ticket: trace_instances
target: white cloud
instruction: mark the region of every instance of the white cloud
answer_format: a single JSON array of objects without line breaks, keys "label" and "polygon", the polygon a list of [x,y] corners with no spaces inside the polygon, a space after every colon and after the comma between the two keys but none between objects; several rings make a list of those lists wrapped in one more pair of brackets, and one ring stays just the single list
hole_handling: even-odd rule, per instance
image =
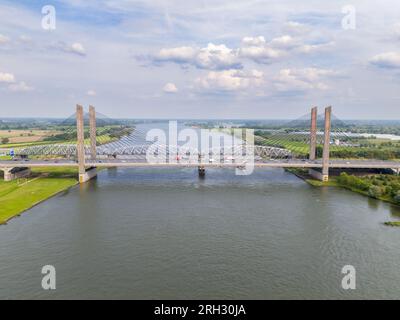
[{"label": "white cloud", "polygon": [[303,69],[283,69],[279,72],[278,76],[274,78],[274,84],[275,88],[279,91],[304,91],[314,89],[321,90],[325,90],[329,88],[328,85],[323,82],[323,78],[336,76],[340,73],[328,69],[308,68]]},{"label": "white cloud", "polygon": [[314,44],[309,44],[305,43],[304,39],[297,37],[293,37],[289,35],[285,35],[280,37],[275,38],[270,42],[270,46],[284,50],[288,51],[292,51],[296,53],[302,53],[306,54],[324,51],[334,46],[335,44],[333,41],[329,42]]},{"label": "white cloud", "polygon": [[9,42],[10,40],[9,38],[1,34],[0,35],[0,44],[3,44]]},{"label": "white cloud", "polygon": [[163,87],[163,91],[166,93],[177,93],[178,91],[178,89],[174,83],[168,83]]},{"label": "white cloud", "polygon": [[289,21],[287,22],[286,22],[283,29],[287,32],[291,34],[304,34],[310,30],[309,26],[306,25],[298,22],[293,21]]},{"label": "white cloud", "polygon": [[205,77],[198,78],[195,82],[198,88],[207,90],[212,91],[237,91],[247,89],[253,87],[258,87],[262,85],[264,78],[263,72],[257,70],[253,70],[249,72],[245,72],[241,70],[225,70],[220,72],[213,71],[209,72]]},{"label": "white cloud", "polygon": [[80,43],[73,43],[70,48],[71,52],[75,53],[79,55],[85,56],[86,55],[86,51],[82,44]]},{"label": "white cloud", "polygon": [[233,68],[237,69],[242,67],[237,58],[236,52],[223,44],[221,45],[216,45],[209,43],[207,47],[200,49],[198,54],[196,60],[197,65],[201,68],[207,69],[218,70]]},{"label": "white cloud", "polygon": [[296,39],[289,35],[283,35],[283,36],[272,39],[273,40],[269,43],[272,47],[288,49],[298,46],[299,46],[299,39]]},{"label": "white cloud", "polygon": [[[18,81],[23,80],[49,93],[32,102],[27,94],[26,102],[6,94],[3,101],[12,107],[1,111],[5,115],[13,113],[20,115],[38,112],[42,115],[53,115],[71,108],[71,100],[61,104],[58,98],[71,92],[86,92],[99,77],[111,79],[118,73],[118,81],[111,81],[108,99],[118,102],[110,112],[123,115],[129,112],[142,116],[158,116],[181,111],[176,101],[169,99],[161,94],[154,98],[154,92],[161,92],[166,81],[172,81],[179,85],[179,92],[184,90],[180,84],[199,77],[205,77],[210,70],[204,71],[205,67],[216,67],[213,54],[201,64],[195,58],[200,50],[210,42],[216,45],[224,44],[243,66],[242,70],[257,69],[265,72],[265,84],[254,90],[274,91],[274,75],[278,76],[279,69],[290,68],[288,76],[303,82],[298,86],[310,87],[310,83],[292,71],[309,66],[333,68],[340,66],[347,69],[350,78],[348,82],[328,81],[323,75],[315,82],[324,84],[316,87],[334,86],[335,91],[323,92],[314,90],[320,97],[338,105],[335,101],[342,99],[341,94],[332,94],[341,92],[351,84],[367,101],[356,114],[366,117],[380,113],[372,106],[385,97],[382,107],[396,115],[396,104],[389,100],[397,98],[398,82],[384,82],[376,68],[363,68],[362,60],[366,62],[377,53],[396,51],[393,33],[390,29],[398,19],[399,1],[390,0],[394,6],[361,6],[358,13],[368,24],[354,32],[342,32],[338,18],[341,14],[336,5],[328,1],[319,2],[312,0],[301,2],[275,1],[273,6],[264,1],[214,1],[203,3],[169,1],[167,7],[159,1],[151,2],[139,1],[144,5],[138,7],[136,1],[84,1],[80,0],[62,1],[68,6],[78,3],[96,8],[95,12],[100,18],[109,17],[117,13],[121,20],[109,19],[111,23],[100,27],[90,19],[66,20],[62,17],[55,36],[43,31],[37,21],[37,13],[23,5],[17,5],[9,1],[0,5],[1,33],[11,38],[11,44],[0,45],[0,49],[8,48],[2,56],[0,71],[14,73]],[[187,110],[188,117],[198,115],[199,106],[211,117],[215,116],[225,102],[246,104],[254,116],[273,116],[275,97],[265,101],[271,108],[257,107],[258,103],[249,100],[244,103],[235,100],[209,99],[203,100],[199,97]],[[174,67],[145,69],[130,59],[133,54],[151,52],[155,54],[162,48],[178,48],[177,52],[163,52],[164,60],[169,55],[191,67],[184,71]],[[46,42],[64,40],[66,49],[76,42],[82,43],[87,59],[70,50],[61,55],[62,50],[46,50]],[[335,38],[338,54],[330,53],[312,60],[304,56],[323,49],[319,42],[328,42]],[[286,35],[299,42],[299,47],[288,49],[278,46],[278,40],[273,47],[271,42]],[[287,103],[285,111],[300,112],[304,101],[296,99],[291,109]],[[33,38],[31,46],[23,45],[17,39],[21,33]],[[59,77],[56,87],[53,82],[51,75],[56,66]],[[26,70],[26,61],[35,61],[35,68]],[[184,94],[178,103],[186,104],[189,95]],[[343,110],[354,110],[350,100],[340,104],[352,107]],[[164,20],[164,11],[171,21],[169,28]],[[152,100],[164,98],[171,108],[165,108],[164,102]],[[261,62],[276,63],[276,65],[254,65]],[[85,72],[85,77],[77,78],[77,71]],[[236,81],[238,77],[231,74],[228,80]],[[188,46],[189,50],[182,53],[181,46]],[[246,82],[240,80],[238,87],[242,88]],[[380,20],[376,16],[385,17],[385,24]],[[56,109],[52,107],[56,102],[61,107]],[[0,83],[0,87],[7,88],[8,84]],[[246,39],[241,44],[241,39],[247,35]],[[154,11],[146,11],[151,6]],[[99,70],[99,62],[104,62]],[[25,73],[30,78],[22,78]],[[32,103],[36,104],[37,108],[32,108]],[[106,7],[105,16],[101,14]],[[108,10],[112,6],[116,11]],[[200,67],[204,70],[193,70]],[[91,73],[87,70],[98,70]],[[148,108],[156,105],[160,107]]]},{"label": "white cloud", "polygon": [[242,58],[250,59],[257,63],[269,63],[285,55],[283,51],[271,47],[265,40],[264,36],[258,36],[256,37],[244,37],[241,42],[242,46],[238,50],[238,55]]},{"label": "white cloud", "polygon": [[97,94],[95,90],[91,89],[92,90],[88,90],[87,93],[88,96],[96,96]]},{"label": "white cloud", "polygon": [[185,46],[181,47],[161,49],[159,53],[153,58],[157,62],[173,62],[179,64],[183,64],[192,65],[200,69],[216,70],[235,69],[240,69],[242,66],[238,59],[236,51],[227,47],[223,44],[219,45],[214,45],[213,43],[209,43],[205,48],[197,48]]},{"label": "white cloud", "polygon": [[156,59],[160,61],[170,61],[178,63],[190,63],[195,57],[197,50],[197,49],[187,46],[181,46],[183,47],[169,48],[165,48],[161,49],[159,53],[156,55]]},{"label": "white cloud", "polygon": [[34,88],[30,86],[28,86],[25,82],[21,81],[21,82],[9,85],[9,89],[14,92],[26,92],[34,90]]},{"label": "white cloud", "polygon": [[319,44],[307,44],[302,38],[289,35],[284,35],[279,37],[273,38],[270,42],[266,42],[263,36],[253,37],[246,37],[242,39],[242,47],[238,49],[240,57],[250,59],[257,63],[271,63],[283,57],[300,53],[307,54],[318,52],[331,48],[334,44],[334,42],[323,43]]},{"label": "white cloud", "polygon": [[15,76],[13,74],[9,73],[1,73],[0,71],[0,82],[9,83],[14,83],[15,81]]},{"label": "white cloud", "polygon": [[374,56],[371,60],[370,58],[370,63],[378,67],[382,68],[395,69],[400,68],[400,53],[398,52],[386,52]]},{"label": "white cloud", "polygon": [[253,62],[262,63],[269,63],[272,61],[282,57],[286,55],[283,51],[275,49],[265,46],[247,46],[249,47],[244,47],[239,49],[239,53],[240,57],[249,59],[255,61]]},{"label": "white cloud", "polygon": [[70,53],[82,56],[86,56],[86,51],[83,45],[82,44],[77,42],[72,44],[67,44],[63,42],[59,42],[53,45],[52,46],[52,47],[58,50],[60,50],[67,53]]},{"label": "white cloud", "polygon": [[[240,46],[236,48],[230,48],[223,44],[217,45],[210,43],[204,48],[185,46],[161,49],[157,54],[150,58],[154,63],[171,62],[183,65],[191,65],[200,69],[213,70],[217,71],[220,70],[243,69],[243,60],[246,59],[262,64],[268,64],[288,55],[301,53],[305,54],[318,52],[331,47],[335,44],[332,42],[316,44],[308,44],[300,37],[287,34],[282,36],[274,38],[269,42],[262,36],[247,36],[242,38]],[[304,26],[294,22],[290,25],[299,27]]]},{"label": "white cloud", "polygon": [[4,73],[0,72],[0,83],[4,83],[8,85],[6,88],[7,88],[11,91],[18,92],[22,92],[31,91],[35,88],[29,86],[24,82],[23,81],[17,82],[15,77],[14,74],[10,73]]},{"label": "white cloud", "polygon": [[334,46],[336,44],[333,42],[327,42],[329,43],[315,44],[305,44],[300,46],[296,49],[298,52],[307,54],[310,53],[314,53],[323,51],[328,50]]},{"label": "white cloud", "polygon": [[242,40],[242,44],[246,46],[258,46],[262,45],[266,43],[265,39],[263,36],[260,36],[256,37],[244,37]]}]

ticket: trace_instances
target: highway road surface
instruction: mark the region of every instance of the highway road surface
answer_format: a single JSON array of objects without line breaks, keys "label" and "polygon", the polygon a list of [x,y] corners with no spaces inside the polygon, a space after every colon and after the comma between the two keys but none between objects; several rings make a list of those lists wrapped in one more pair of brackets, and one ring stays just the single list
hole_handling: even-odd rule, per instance
[{"label": "highway road surface", "polygon": [[[90,160],[86,160],[85,165],[88,167],[196,167],[200,165],[206,167],[237,167],[247,164],[242,160],[234,163],[225,161],[219,162],[203,162],[184,160],[176,160],[172,162],[147,162],[145,158],[138,159],[105,159],[94,161]],[[332,160],[329,163],[330,168],[349,168],[372,169],[400,169],[400,161],[361,160]],[[27,167],[31,168],[38,167],[60,167],[64,166],[77,167],[78,163],[72,160],[13,160],[15,161],[8,160],[6,161],[0,161],[0,168]],[[307,160],[290,159],[288,160],[260,160],[254,161],[254,167],[298,168],[322,168],[322,160],[311,161]],[[251,163],[249,159],[247,163]]]}]

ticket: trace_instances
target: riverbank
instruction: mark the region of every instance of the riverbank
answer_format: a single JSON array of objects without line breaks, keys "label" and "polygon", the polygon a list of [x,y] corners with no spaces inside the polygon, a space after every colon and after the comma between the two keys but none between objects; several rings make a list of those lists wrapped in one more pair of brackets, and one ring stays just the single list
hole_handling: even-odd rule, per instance
[{"label": "riverbank", "polygon": [[77,176],[77,168],[61,167],[58,168],[38,168],[32,169],[32,175],[28,178],[19,179],[9,182],[5,182],[4,180],[0,180],[0,225],[5,224],[11,219],[21,214],[25,211],[50,198],[61,192],[66,190],[78,183]]},{"label": "riverbank", "polygon": [[[392,175],[383,175],[379,174],[366,176],[362,177],[358,177],[344,173],[339,176],[331,176],[327,182],[320,181],[315,179],[309,175],[307,170],[294,168],[291,168],[286,170],[305,181],[309,184],[315,187],[337,187],[346,189],[363,195],[375,199],[390,203],[396,205],[400,205],[400,177]],[[400,227],[400,221],[386,221],[383,225]]]}]

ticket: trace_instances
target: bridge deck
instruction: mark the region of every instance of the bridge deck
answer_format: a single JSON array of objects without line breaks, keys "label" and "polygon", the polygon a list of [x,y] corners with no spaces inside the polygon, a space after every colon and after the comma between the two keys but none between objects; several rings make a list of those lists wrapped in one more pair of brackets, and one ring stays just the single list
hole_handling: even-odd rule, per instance
[{"label": "bridge deck", "polygon": [[[206,167],[237,167],[245,163],[210,163],[188,162],[180,161],[172,163],[167,162],[159,163],[149,163],[142,160],[120,160],[87,161],[85,163],[87,167],[197,167],[200,165]],[[331,160],[329,164],[330,168],[349,168],[372,169],[400,169],[400,161],[379,161],[357,160],[352,160],[348,161],[344,160]],[[65,166],[74,167],[78,167],[78,163],[74,161],[62,160],[57,161],[53,160],[49,161],[39,161],[31,160],[29,161],[0,161],[0,168],[26,167],[30,168],[39,167],[61,167]],[[254,161],[254,167],[266,167],[289,168],[322,168],[321,161],[284,160],[277,161],[265,160],[267,161]]]}]

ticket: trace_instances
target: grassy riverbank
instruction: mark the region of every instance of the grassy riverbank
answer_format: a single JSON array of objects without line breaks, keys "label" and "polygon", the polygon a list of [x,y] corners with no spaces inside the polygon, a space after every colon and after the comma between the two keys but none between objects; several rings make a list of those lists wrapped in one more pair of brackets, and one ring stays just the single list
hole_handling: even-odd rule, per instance
[{"label": "grassy riverbank", "polygon": [[[331,176],[327,182],[323,182],[315,179],[309,175],[307,170],[301,169],[287,169],[287,171],[292,173],[304,180],[311,185],[317,187],[341,187],[368,197],[391,203],[396,205],[400,205],[400,176],[391,175],[375,174],[363,176],[356,176],[343,173],[339,176]],[[395,226],[400,227],[400,221],[389,221],[384,223],[386,226]]]},{"label": "grassy riverbank", "polygon": [[0,224],[6,223],[7,221],[39,203],[55,195],[60,192],[65,190],[78,183],[77,176],[77,168],[61,167],[57,168],[36,168],[32,170],[33,174],[28,178],[19,179],[9,182],[0,179]]}]

